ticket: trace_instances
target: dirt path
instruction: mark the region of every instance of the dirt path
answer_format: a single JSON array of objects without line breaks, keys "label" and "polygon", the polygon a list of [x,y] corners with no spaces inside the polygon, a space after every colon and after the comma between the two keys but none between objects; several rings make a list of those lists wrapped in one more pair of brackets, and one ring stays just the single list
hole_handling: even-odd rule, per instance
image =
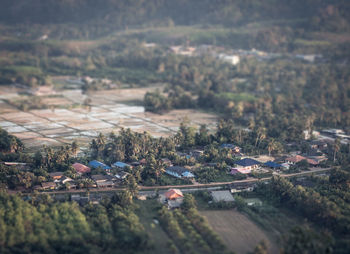
[{"label": "dirt path", "polygon": [[[186,185],[178,185],[156,186],[139,186],[139,191],[155,190],[160,189],[158,190],[173,188],[182,189],[186,188],[197,189],[204,189],[213,187],[217,186],[228,185],[234,183],[241,183],[243,182],[248,183],[252,183],[260,181],[266,181],[272,178],[268,177],[266,178],[256,179],[257,178],[251,179],[240,180],[228,182],[215,182],[206,184]],[[309,175],[315,173],[325,172],[331,169],[329,168],[318,168],[308,171],[299,173],[289,174],[282,174],[279,176],[288,178],[296,176]],[[47,194],[54,194],[75,193],[79,193],[86,192],[86,189],[80,189],[76,190],[63,190],[59,191],[41,192]],[[125,189],[124,187],[118,187],[114,188],[103,188],[99,189],[95,188],[89,189],[90,192],[102,192],[119,191]],[[9,193],[17,193],[17,191],[12,191]]]}]

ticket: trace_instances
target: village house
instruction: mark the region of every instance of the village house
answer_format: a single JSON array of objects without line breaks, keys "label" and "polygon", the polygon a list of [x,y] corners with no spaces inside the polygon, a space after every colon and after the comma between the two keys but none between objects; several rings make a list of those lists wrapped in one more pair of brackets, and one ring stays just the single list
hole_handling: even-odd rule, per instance
[{"label": "village house", "polygon": [[223,144],[219,146],[221,147],[220,148],[224,149],[225,148],[229,149],[234,153],[241,153],[241,149],[240,147],[233,144]]},{"label": "village house", "polygon": [[63,184],[69,183],[74,181],[72,180],[74,179],[69,178],[71,177],[64,176],[60,179],[60,183]]},{"label": "village house", "polygon": [[160,195],[160,199],[161,203],[166,203],[169,209],[170,208],[177,208],[181,206],[183,202],[183,193],[178,189],[169,189],[168,191],[163,194],[165,195]]},{"label": "village house", "polygon": [[117,161],[119,162],[114,162],[116,163],[112,164],[112,168],[115,168],[119,170],[126,170],[128,168],[132,168],[132,166],[123,162]]},{"label": "village house", "polygon": [[236,193],[245,191],[249,192],[253,191],[255,187],[255,183],[253,182],[235,182],[230,185],[230,189],[231,193]]},{"label": "village house", "polygon": [[79,175],[83,175],[84,174],[92,172],[90,171],[92,170],[88,167],[82,164],[78,163],[74,163],[72,166],[76,171]]},{"label": "village house", "polygon": [[285,159],[286,163],[290,164],[291,165],[295,165],[297,163],[303,161],[301,160],[306,160],[309,164],[315,166],[319,164],[318,162],[312,159],[299,155],[294,155],[296,156],[289,157]]},{"label": "village house", "polygon": [[115,176],[118,180],[125,180],[128,175],[131,175],[129,173],[122,171],[118,172]]},{"label": "village house", "polygon": [[95,181],[97,187],[100,188],[112,187],[114,186],[113,177],[108,175],[92,175],[91,177],[93,181]]},{"label": "village house", "polygon": [[173,165],[170,159],[166,158],[162,158],[161,161],[166,167],[170,167],[173,166]]},{"label": "village house", "polygon": [[108,172],[111,170],[111,167],[110,167],[103,163],[99,161],[95,160],[91,161],[90,161],[88,165],[89,166],[92,168],[97,169],[95,168],[100,168]]},{"label": "village house", "polygon": [[41,185],[43,190],[54,190],[56,187],[56,183],[54,182],[45,182],[41,183]]},{"label": "village house", "polygon": [[211,195],[214,202],[234,202],[234,199],[230,192],[231,191],[225,190],[221,190],[219,191],[211,191]]},{"label": "village house", "polygon": [[245,158],[235,162],[236,165],[237,166],[231,169],[231,174],[241,173],[243,174],[247,174],[251,173],[252,170],[258,169],[261,163],[260,162],[250,158]]},{"label": "village house", "polygon": [[60,180],[64,175],[64,173],[62,172],[51,172],[53,173],[49,173],[49,176],[54,180]]},{"label": "village house", "polygon": [[197,159],[201,158],[200,157],[204,152],[205,151],[201,150],[195,149],[197,150],[192,150],[190,153],[191,156]]},{"label": "village house", "polygon": [[192,174],[188,169],[187,169],[183,167],[177,166],[174,166],[166,168],[166,173],[172,176],[179,178],[194,178],[193,172]]},{"label": "village house", "polygon": [[262,165],[264,166],[271,169],[278,170],[276,169],[281,169],[283,166],[282,165],[272,161],[267,161],[269,162],[266,162]]},{"label": "village house", "polygon": [[310,142],[310,148],[312,149],[321,150],[321,151],[325,149],[327,149],[328,145],[328,143],[326,141],[322,140],[314,140]]}]

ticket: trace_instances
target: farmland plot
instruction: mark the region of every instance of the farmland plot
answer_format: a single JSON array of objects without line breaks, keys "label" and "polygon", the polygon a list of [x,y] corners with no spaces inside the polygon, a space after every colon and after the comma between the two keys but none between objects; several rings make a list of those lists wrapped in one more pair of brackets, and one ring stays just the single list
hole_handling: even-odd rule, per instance
[{"label": "farmland plot", "polygon": [[269,253],[279,253],[278,248],[267,232],[265,232],[245,216],[237,211],[233,210],[210,210],[206,211],[200,211],[201,215],[207,218],[209,223],[214,230],[220,235],[222,239],[225,243],[228,248],[236,253],[246,253],[254,250],[255,246],[259,244],[261,241],[265,241],[268,245]]}]

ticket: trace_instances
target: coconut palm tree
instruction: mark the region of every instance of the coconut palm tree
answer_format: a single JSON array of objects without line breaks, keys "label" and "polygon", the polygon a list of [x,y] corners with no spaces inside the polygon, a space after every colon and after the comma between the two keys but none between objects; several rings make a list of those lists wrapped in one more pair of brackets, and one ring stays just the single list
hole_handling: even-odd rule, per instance
[{"label": "coconut palm tree", "polygon": [[267,150],[268,148],[269,156],[271,156],[271,152],[277,149],[277,143],[275,139],[271,138],[268,143]]},{"label": "coconut palm tree", "polygon": [[333,160],[335,163],[336,159],[336,154],[340,149],[341,143],[340,145],[340,140],[339,138],[335,138],[337,139],[335,140],[333,148],[334,152]]}]

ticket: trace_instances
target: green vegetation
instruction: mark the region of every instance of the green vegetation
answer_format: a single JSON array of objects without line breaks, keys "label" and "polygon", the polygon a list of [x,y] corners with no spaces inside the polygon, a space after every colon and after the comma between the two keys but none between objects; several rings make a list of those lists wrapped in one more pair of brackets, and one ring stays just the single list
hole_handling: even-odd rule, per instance
[{"label": "green vegetation", "polygon": [[[30,89],[52,84],[50,76],[73,76],[83,80],[78,86],[87,94],[92,91],[122,87],[141,87],[164,83],[164,91],[148,92],[144,98],[145,110],[157,113],[164,113],[173,109],[199,109],[216,113],[221,117],[216,130],[211,133],[205,125],[196,130],[184,121],[174,136],[157,139],[146,133],[135,133],[128,129],[122,129],[119,134],[100,135],[91,141],[89,149],[85,155],[77,157],[79,148],[76,143],[55,149],[46,146],[35,154],[24,154],[22,141],[0,128],[0,190],[33,192],[30,200],[24,201],[21,196],[0,193],[0,253],[228,253],[227,249],[197,210],[194,198],[185,194],[183,206],[176,210],[169,210],[152,200],[132,203],[140,185],[153,186],[191,184],[191,180],[177,179],[165,174],[166,163],[161,159],[167,158],[175,165],[191,167],[198,183],[205,183],[245,179],[245,175],[230,175],[229,171],[241,154],[219,146],[225,143],[239,145],[246,155],[279,154],[293,150],[305,150],[303,132],[325,127],[338,127],[350,132],[350,74],[348,66],[350,59],[350,5],[348,0],[267,0],[263,1],[161,0],[106,1],[102,4],[91,0],[3,0],[0,9],[0,85],[13,85]],[[263,205],[250,207],[243,200],[248,194],[236,195],[234,204],[207,204],[211,197],[205,192],[196,193],[200,209],[228,209],[237,208],[263,229],[283,236],[283,253],[348,253],[350,248],[350,167],[350,148],[337,139],[324,151],[330,160],[325,165],[333,167],[329,177],[317,178],[311,177],[312,187],[304,187],[274,176],[270,183],[259,185],[251,197],[263,200]],[[118,160],[138,165],[126,169],[128,176],[119,184],[126,189],[96,204],[78,205],[74,203],[52,201],[50,197],[33,191],[39,185],[53,180],[48,173],[62,172],[76,183],[78,189],[88,189],[93,183],[90,178],[78,175],[71,166],[75,161],[85,164],[94,158],[110,165]],[[9,102],[22,110],[42,109],[47,107],[40,96]],[[219,54],[240,55],[239,63],[234,65],[224,61]],[[285,173],[297,172],[308,169],[309,163],[302,161]],[[173,45],[198,49],[194,54],[175,52]],[[18,165],[4,165],[4,161],[27,162],[25,171]],[[253,253],[267,253],[266,246],[261,242]],[[272,176],[270,172],[262,174],[252,173],[252,177]],[[107,174],[101,169],[93,169],[91,174]],[[197,149],[204,150],[198,157],[193,154]],[[85,106],[91,106],[87,98]]]},{"label": "green vegetation", "polygon": [[224,245],[218,236],[210,227],[203,217],[198,212],[195,206],[193,198],[189,193],[184,199],[184,203],[181,210],[176,210],[173,212],[169,211],[164,207],[160,210],[159,215],[160,222],[162,226],[174,243],[173,248],[176,254],[178,250],[182,253],[226,253]]},{"label": "green vegetation", "polygon": [[10,152],[11,153],[15,153],[19,152],[23,150],[24,146],[21,140],[14,136],[9,134],[8,133],[7,131],[0,128],[0,153],[6,153]]},{"label": "green vegetation", "polygon": [[0,210],[2,215],[0,221],[1,228],[0,245],[1,253],[94,253],[98,252],[133,253],[136,251],[147,253],[150,247],[147,242],[148,236],[135,213],[132,203],[121,202],[122,199],[113,198],[102,205],[87,205],[82,208],[75,203],[61,203],[52,201],[50,197],[41,196],[37,199],[32,198],[31,202],[24,201],[18,196],[9,196],[1,191],[0,196],[1,207]]}]

